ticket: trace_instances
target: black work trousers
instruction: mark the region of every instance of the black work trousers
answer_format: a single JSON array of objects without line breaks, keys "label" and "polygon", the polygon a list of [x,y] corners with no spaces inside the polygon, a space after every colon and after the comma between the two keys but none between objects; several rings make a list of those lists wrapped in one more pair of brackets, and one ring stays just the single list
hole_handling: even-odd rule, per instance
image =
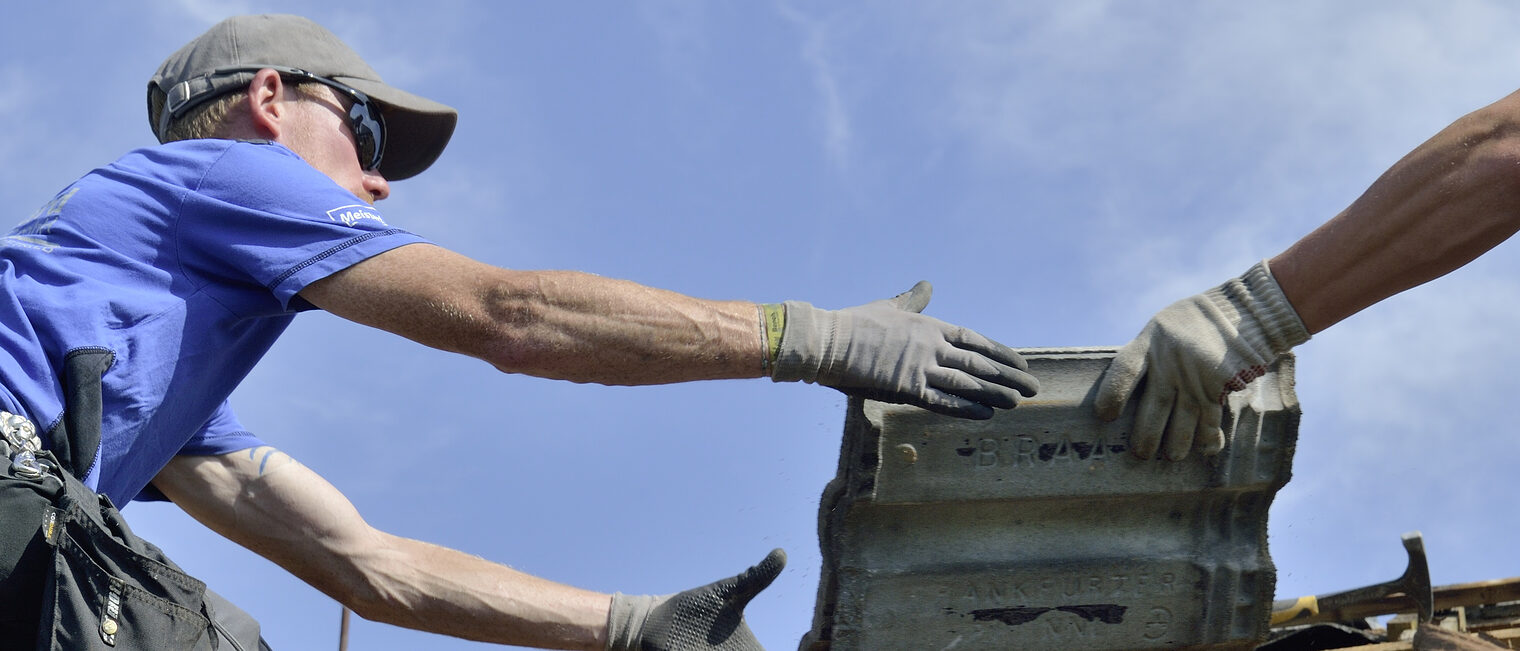
[{"label": "black work trousers", "polygon": [[139,649],[250,651],[268,648],[259,636],[258,625],[248,615],[207,590],[204,583],[183,572],[155,546],[133,534],[109,499],[86,488],[43,453],[45,472],[35,477],[18,471],[0,456],[0,642],[4,649],[125,651]]}]

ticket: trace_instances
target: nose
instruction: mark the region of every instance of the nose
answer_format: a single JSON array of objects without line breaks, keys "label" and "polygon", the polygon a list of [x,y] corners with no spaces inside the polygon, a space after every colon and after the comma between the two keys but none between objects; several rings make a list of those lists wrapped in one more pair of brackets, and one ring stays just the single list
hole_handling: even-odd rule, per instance
[{"label": "nose", "polygon": [[362,189],[372,197],[372,202],[376,202],[388,198],[390,191],[388,182],[378,170],[365,170],[361,181]]}]

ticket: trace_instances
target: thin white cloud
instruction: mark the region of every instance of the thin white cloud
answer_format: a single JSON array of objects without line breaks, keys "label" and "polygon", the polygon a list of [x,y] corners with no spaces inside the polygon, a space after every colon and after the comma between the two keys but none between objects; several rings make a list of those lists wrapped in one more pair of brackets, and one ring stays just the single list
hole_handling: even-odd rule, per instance
[{"label": "thin white cloud", "polygon": [[[977,11],[942,12],[924,7],[914,19],[935,33],[934,50],[951,85],[952,110],[946,113],[967,140],[1004,155],[1031,156],[1048,165],[1091,166],[1096,160],[1086,143],[1124,143],[1127,134],[1177,130],[1183,134],[1223,123],[1250,130],[1261,116],[1285,111],[1307,127],[1334,127],[1342,138],[1372,141],[1389,126],[1404,126],[1429,110],[1451,111],[1472,105],[1471,97],[1409,92],[1410,88],[1451,86],[1453,75],[1470,80],[1505,67],[1519,49],[1496,25],[1506,24],[1493,4],[1461,3],[1452,6],[1298,3],[1253,6],[1193,5],[1136,9],[1121,3],[1082,1],[1037,6],[995,2],[977,4]],[[1352,116],[1346,107],[1397,106],[1399,110]],[[1179,140],[1177,149],[1185,154],[1190,143]]]},{"label": "thin white cloud", "polygon": [[1193,5],[1139,10],[1123,3],[1081,1],[1057,4],[977,3],[975,11],[945,12],[909,4],[920,13],[912,18],[934,34],[932,51],[948,84],[945,133],[982,152],[987,169],[1029,167],[1042,171],[1069,170],[1099,189],[1103,229],[1091,238],[1097,283],[1123,282],[1149,299],[1148,288],[1205,287],[1224,279],[1218,273],[1272,255],[1350,202],[1378,173],[1429,134],[1513,84],[1510,63],[1520,57],[1520,46],[1499,26],[1512,24],[1515,12],[1506,5],[1472,2],[1439,7],[1413,3],[1290,3],[1286,5]]},{"label": "thin white cloud", "polygon": [[1514,280],[1514,264],[1488,265],[1412,290],[1328,330],[1314,348],[1313,372],[1324,374],[1325,384],[1336,386],[1336,410],[1346,421],[1385,432],[1376,445],[1389,445],[1388,437],[1419,437],[1446,428],[1454,419],[1442,407],[1491,397],[1497,400],[1513,391],[1506,381],[1520,360],[1520,346],[1514,345],[1514,333],[1520,325],[1520,281]]},{"label": "thin white cloud", "polygon": [[778,2],[778,12],[801,31],[802,37],[800,56],[810,72],[819,103],[819,117],[823,131],[823,147],[829,158],[837,167],[848,168],[854,133],[846,99],[841,89],[834,63],[831,59],[831,37],[828,21],[804,13],[787,2]]}]

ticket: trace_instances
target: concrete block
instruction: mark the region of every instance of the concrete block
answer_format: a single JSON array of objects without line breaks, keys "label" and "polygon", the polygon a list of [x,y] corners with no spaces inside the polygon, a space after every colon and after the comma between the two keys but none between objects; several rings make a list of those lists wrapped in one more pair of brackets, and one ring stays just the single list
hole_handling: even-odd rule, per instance
[{"label": "concrete block", "polygon": [[824,559],[813,628],[800,644],[805,651],[967,650],[982,649],[1248,649],[1266,637],[1276,575],[1266,547],[1268,507],[1289,476],[1299,417],[1289,356],[1243,392],[1231,394],[1226,422],[1229,444],[1217,457],[1190,456],[1181,462],[1136,460],[1127,450],[1134,405],[1117,422],[1104,423],[1091,414],[1096,384],[1115,352],[1110,348],[1022,350],[1043,387],[1041,395],[986,422],[940,417],[917,408],[851,399],[837,476],[825,490],[820,510],[820,541]]}]

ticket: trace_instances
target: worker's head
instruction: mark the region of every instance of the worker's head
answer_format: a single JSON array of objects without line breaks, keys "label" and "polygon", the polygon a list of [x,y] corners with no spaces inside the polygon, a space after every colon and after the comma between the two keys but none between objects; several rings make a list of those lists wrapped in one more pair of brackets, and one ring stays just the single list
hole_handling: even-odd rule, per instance
[{"label": "worker's head", "polygon": [[458,116],[452,108],[389,86],[355,52],[326,29],[302,17],[286,15],[253,15],[227,18],[168,57],[148,83],[148,109],[150,125],[160,142],[205,137],[243,138],[260,137],[280,141],[346,186],[324,163],[334,126],[350,141],[358,172],[391,180],[406,179],[423,171],[438,158],[452,134]]}]

